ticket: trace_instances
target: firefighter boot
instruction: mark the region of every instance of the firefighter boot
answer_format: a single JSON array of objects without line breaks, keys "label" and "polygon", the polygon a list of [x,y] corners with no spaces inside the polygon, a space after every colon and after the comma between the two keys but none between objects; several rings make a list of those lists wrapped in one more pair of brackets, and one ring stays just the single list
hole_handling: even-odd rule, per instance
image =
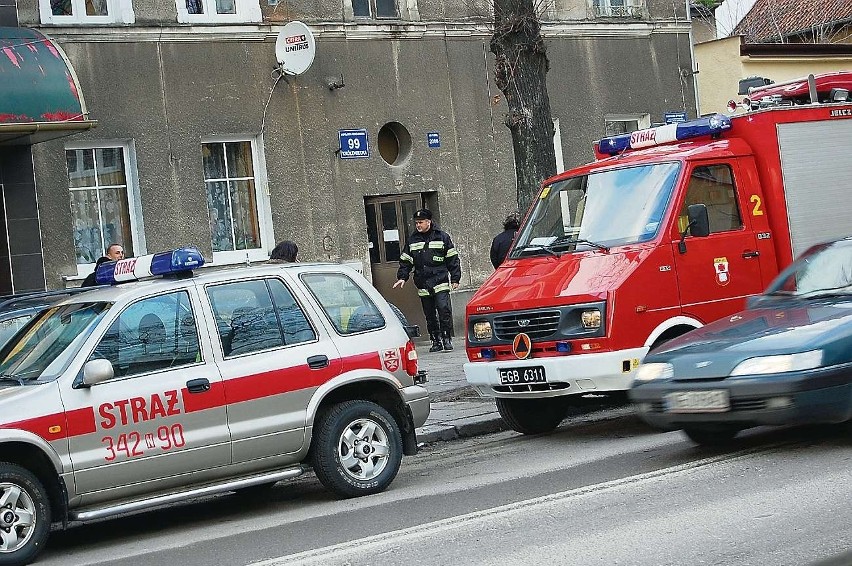
[{"label": "firefighter boot", "polygon": [[430,337],[432,341],[432,345],[429,350],[429,352],[436,352],[441,351],[445,348],[441,341],[438,333],[430,333]]},{"label": "firefighter boot", "polygon": [[444,351],[450,351],[454,350],[451,339],[451,336],[449,332],[444,332],[443,336],[443,340],[442,347]]}]

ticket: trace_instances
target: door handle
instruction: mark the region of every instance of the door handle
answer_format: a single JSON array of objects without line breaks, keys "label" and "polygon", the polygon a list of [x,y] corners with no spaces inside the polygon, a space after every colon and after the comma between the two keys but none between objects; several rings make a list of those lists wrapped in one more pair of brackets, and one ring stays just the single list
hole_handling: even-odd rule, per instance
[{"label": "door handle", "polygon": [[190,393],[201,393],[209,391],[211,387],[208,379],[204,378],[199,378],[190,380],[186,384],[187,388]]},{"label": "door handle", "polygon": [[329,366],[329,358],[324,355],[315,355],[307,358],[308,366],[312,369],[321,369]]},{"label": "door handle", "polygon": [[757,257],[760,255],[759,251],[754,250],[756,251],[747,251],[742,254],[743,259],[748,259]]}]

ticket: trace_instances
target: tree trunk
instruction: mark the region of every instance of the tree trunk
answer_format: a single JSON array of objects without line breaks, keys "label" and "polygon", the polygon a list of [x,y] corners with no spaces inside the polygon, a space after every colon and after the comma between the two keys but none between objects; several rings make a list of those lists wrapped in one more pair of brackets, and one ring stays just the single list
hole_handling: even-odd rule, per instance
[{"label": "tree trunk", "polygon": [[494,16],[494,33],[489,46],[496,57],[495,68],[495,82],[505,97],[509,111],[504,120],[511,132],[516,170],[518,206],[523,215],[537,194],[542,181],[556,173],[556,163],[553,142],[554,130],[546,84],[546,75],[549,65],[544,42],[540,33],[540,21],[536,8],[541,0],[493,0]]}]

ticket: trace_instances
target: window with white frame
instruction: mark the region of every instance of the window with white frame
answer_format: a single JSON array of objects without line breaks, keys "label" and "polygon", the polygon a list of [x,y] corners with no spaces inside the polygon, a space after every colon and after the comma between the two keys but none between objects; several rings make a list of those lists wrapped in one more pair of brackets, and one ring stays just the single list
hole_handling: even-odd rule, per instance
[{"label": "window with white frame", "polygon": [[106,248],[114,242],[123,245],[127,258],[144,252],[144,241],[139,200],[131,144],[122,142],[103,142],[99,144],[66,148],[66,163],[69,182],[70,202],[75,250],[78,275],[86,275],[92,271],[98,258],[104,255]]},{"label": "window with white frame", "polygon": [[353,16],[357,18],[399,18],[399,12],[396,0],[352,0]]},{"label": "window with white frame", "polygon": [[645,0],[592,0],[592,7],[593,11],[596,16],[613,17],[641,17]]},{"label": "window with white frame", "polygon": [[39,8],[42,23],[47,24],[69,25],[78,24],[106,24],[123,23],[127,24],[136,22],[131,0],[39,0]]},{"label": "window with white frame", "polygon": [[215,140],[202,143],[202,156],[204,180],[206,191],[211,241],[215,263],[229,263],[253,260],[267,259],[266,244],[271,241],[271,218],[268,201],[264,192],[259,189],[265,183],[259,182],[258,175],[260,169],[257,165],[259,154],[255,140]]},{"label": "window with white frame", "polygon": [[604,116],[605,124],[605,136],[609,136],[623,134],[650,127],[650,114],[609,114]]},{"label": "window with white frame", "polygon": [[178,23],[231,23],[260,22],[262,18],[259,0],[176,0]]},{"label": "window with white frame", "polygon": [[420,19],[416,0],[343,0],[345,19],[358,21],[369,20],[403,20],[416,21]]}]

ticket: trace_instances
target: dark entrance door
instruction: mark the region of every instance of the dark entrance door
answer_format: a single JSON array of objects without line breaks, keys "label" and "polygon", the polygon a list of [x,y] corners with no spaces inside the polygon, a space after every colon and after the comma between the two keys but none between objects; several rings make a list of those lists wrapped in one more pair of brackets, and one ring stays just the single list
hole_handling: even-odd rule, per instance
[{"label": "dark entrance door", "polygon": [[391,288],[396,281],[400,255],[408,236],[414,230],[413,213],[424,205],[420,194],[407,195],[391,195],[365,198],[366,217],[370,247],[371,272],[373,284],[386,299],[401,309],[411,323],[419,325],[422,334],[426,334],[426,326],[416,288],[411,277],[402,289]]}]

